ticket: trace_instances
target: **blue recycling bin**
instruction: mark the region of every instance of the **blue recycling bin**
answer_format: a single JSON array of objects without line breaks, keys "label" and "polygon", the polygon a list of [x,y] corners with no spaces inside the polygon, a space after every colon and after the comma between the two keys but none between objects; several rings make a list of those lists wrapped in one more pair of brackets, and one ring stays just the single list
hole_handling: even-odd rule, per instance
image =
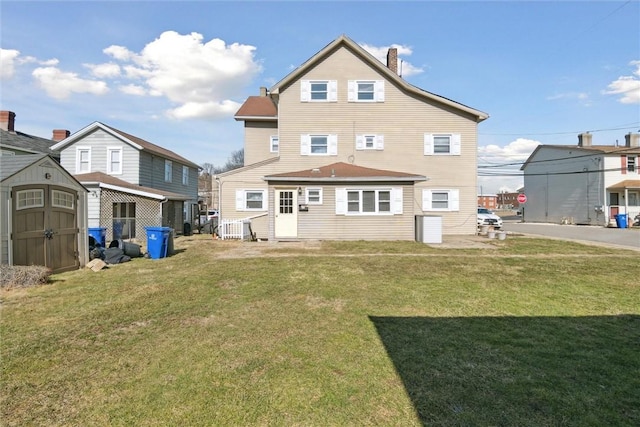
[{"label": "blue recycling bin", "polygon": [[171,229],[168,227],[145,227],[147,235],[147,251],[151,259],[157,259],[167,257],[168,243],[169,237]]},{"label": "blue recycling bin", "polygon": [[617,214],[616,217],[616,221],[618,228],[621,228],[626,229],[627,227],[627,214]]},{"label": "blue recycling bin", "polygon": [[92,228],[88,228],[88,234],[95,239],[96,243],[103,247],[104,249],[106,246],[106,232],[107,228],[105,227],[90,227]]}]

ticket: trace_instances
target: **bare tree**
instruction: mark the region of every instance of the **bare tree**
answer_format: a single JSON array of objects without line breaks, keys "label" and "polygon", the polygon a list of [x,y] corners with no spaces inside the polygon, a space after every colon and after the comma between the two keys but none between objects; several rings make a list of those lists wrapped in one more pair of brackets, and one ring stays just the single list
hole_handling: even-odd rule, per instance
[{"label": "bare tree", "polygon": [[240,149],[232,152],[231,155],[223,167],[223,170],[219,172],[224,172],[242,167],[244,164],[244,149]]}]

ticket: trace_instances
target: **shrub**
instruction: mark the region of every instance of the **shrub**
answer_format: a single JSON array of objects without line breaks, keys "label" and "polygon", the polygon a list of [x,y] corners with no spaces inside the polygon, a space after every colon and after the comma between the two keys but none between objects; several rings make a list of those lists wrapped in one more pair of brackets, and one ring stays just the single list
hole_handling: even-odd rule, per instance
[{"label": "shrub", "polygon": [[25,287],[33,286],[48,283],[51,272],[47,267],[41,266],[18,266],[0,265],[0,288]]}]

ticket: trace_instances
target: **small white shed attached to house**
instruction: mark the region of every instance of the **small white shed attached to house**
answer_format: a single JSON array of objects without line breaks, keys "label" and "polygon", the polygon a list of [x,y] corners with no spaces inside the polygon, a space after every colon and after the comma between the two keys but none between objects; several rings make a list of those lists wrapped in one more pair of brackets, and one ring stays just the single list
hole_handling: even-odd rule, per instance
[{"label": "small white shed attached to house", "polygon": [[44,265],[56,273],[80,268],[88,263],[87,194],[87,190],[57,162],[51,156],[40,154],[9,156],[0,156],[0,260],[2,264],[17,265]]}]

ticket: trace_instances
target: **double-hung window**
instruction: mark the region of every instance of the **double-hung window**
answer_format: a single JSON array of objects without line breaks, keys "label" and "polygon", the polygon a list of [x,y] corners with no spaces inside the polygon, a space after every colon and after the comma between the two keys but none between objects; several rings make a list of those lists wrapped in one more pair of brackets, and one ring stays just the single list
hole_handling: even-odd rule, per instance
[{"label": "double-hung window", "polygon": [[424,155],[460,155],[461,151],[461,139],[459,134],[436,134],[426,133],[424,136]]},{"label": "double-hung window", "polygon": [[636,157],[634,156],[627,156],[627,171],[630,172],[635,172],[636,170]]},{"label": "double-hung window", "polygon": [[107,148],[107,174],[122,174],[122,148]]},{"label": "double-hung window", "polygon": [[301,102],[337,102],[337,80],[301,80]]},{"label": "double-hung window", "polygon": [[459,189],[423,189],[422,198],[422,211],[459,211]]},{"label": "double-hung window", "polygon": [[343,215],[382,215],[401,214],[403,199],[401,186],[396,188],[336,188],[336,214]]},{"label": "double-hung window", "polygon": [[76,173],[78,174],[91,172],[91,149],[88,147],[78,147],[76,151]]},{"label": "double-hung window", "polygon": [[236,191],[236,211],[263,211],[267,210],[267,195],[266,190],[260,189],[255,190],[251,189],[242,189]]},{"label": "double-hung window", "polygon": [[173,173],[172,168],[172,161],[168,160],[165,160],[164,179],[165,182],[172,182],[172,177]]},{"label": "double-hung window", "polygon": [[189,168],[190,167],[182,165],[182,184],[186,186],[187,185],[189,185]]},{"label": "double-hung window", "polygon": [[279,151],[279,137],[277,136],[271,136],[270,139],[270,152],[273,153],[278,153]]},{"label": "double-hung window", "polygon": [[356,150],[384,150],[384,139],[383,135],[367,134],[362,135],[356,135]]},{"label": "double-hung window", "polygon": [[348,83],[348,102],[384,102],[385,98],[385,88],[383,80],[350,80]]},{"label": "double-hung window", "polygon": [[312,135],[306,134],[301,136],[301,155],[322,156],[333,155],[337,155],[337,135]]}]

